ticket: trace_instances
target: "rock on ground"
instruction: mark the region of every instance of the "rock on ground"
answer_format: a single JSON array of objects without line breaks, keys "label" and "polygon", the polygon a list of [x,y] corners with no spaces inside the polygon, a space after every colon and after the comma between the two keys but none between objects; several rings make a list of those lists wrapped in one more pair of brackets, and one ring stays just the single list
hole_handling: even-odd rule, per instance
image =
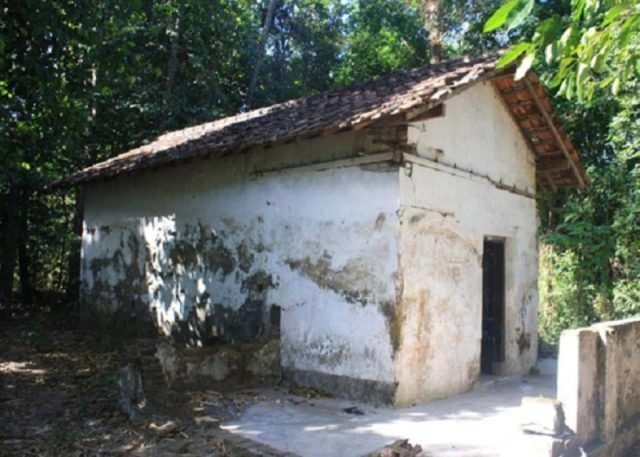
[{"label": "rock on ground", "polygon": [[421,445],[412,445],[406,440],[398,440],[391,444],[362,456],[363,457],[414,457],[419,455],[422,451]]}]

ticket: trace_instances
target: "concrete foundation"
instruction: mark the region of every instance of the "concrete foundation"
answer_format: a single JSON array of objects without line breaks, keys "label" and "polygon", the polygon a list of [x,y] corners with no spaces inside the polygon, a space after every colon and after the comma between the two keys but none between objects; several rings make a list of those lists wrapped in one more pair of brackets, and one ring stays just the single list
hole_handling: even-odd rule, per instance
[{"label": "concrete foundation", "polygon": [[205,348],[177,348],[165,342],[159,344],[155,355],[161,367],[167,385],[171,388],[179,390],[210,389],[218,391],[227,391],[260,386],[273,385],[281,379],[280,362],[280,343],[279,338],[272,338],[264,342],[219,345]]}]

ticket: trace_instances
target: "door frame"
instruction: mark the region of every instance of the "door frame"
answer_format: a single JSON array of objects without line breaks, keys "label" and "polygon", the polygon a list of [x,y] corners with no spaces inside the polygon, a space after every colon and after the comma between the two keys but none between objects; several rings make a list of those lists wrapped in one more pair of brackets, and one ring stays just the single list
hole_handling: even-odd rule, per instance
[{"label": "door frame", "polygon": [[482,271],[482,288],[481,339],[480,356],[481,374],[500,374],[504,365],[505,357],[506,322],[506,239],[502,237],[485,236],[483,242]]}]

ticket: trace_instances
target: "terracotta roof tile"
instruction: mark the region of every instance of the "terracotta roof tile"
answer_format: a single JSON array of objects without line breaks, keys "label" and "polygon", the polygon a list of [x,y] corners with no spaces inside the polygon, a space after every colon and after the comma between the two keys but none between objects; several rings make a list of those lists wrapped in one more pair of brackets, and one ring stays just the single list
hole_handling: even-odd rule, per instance
[{"label": "terracotta roof tile", "polygon": [[498,74],[494,66],[500,54],[460,58],[437,64],[394,73],[373,81],[349,87],[326,92],[310,97],[293,100],[161,135],[150,143],[79,171],[55,183],[54,187],[82,184],[95,179],[110,177],[124,173],[152,167],[164,166],[201,156],[230,154],[256,147],[265,146],[319,135],[327,131],[333,132],[361,127],[381,118],[405,112],[417,107],[439,104],[453,94],[481,80],[486,80]]}]

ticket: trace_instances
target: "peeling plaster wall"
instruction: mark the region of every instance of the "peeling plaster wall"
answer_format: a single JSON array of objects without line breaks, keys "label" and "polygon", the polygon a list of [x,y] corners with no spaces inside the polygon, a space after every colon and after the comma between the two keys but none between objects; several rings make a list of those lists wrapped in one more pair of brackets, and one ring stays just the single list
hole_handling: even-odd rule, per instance
[{"label": "peeling plaster wall", "polygon": [[537,351],[537,223],[535,200],[495,187],[495,182],[501,182],[523,189],[535,190],[535,166],[519,133],[490,86],[486,84],[476,86],[447,102],[444,117],[413,124],[409,127],[409,142],[417,145],[417,155],[424,159],[419,163],[407,163],[400,173],[400,258],[398,320],[400,346],[396,358],[396,379],[399,384],[396,399],[398,405],[450,395],[470,388],[479,376],[482,323],[482,264],[483,242],[486,235],[505,238],[506,281],[505,354],[503,374],[513,375],[526,373],[535,362]]},{"label": "peeling plaster wall", "polygon": [[192,346],[255,341],[271,332],[280,319],[282,367],[287,371],[363,379],[393,387],[394,369],[390,331],[394,321],[395,275],[397,270],[398,208],[398,166],[350,167],[315,171],[269,172],[285,167],[354,156],[354,135],[347,133],[262,152],[222,159],[202,161],[92,184],[87,189],[82,258],[82,294],[85,308],[127,324],[149,322],[165,334]]}]

